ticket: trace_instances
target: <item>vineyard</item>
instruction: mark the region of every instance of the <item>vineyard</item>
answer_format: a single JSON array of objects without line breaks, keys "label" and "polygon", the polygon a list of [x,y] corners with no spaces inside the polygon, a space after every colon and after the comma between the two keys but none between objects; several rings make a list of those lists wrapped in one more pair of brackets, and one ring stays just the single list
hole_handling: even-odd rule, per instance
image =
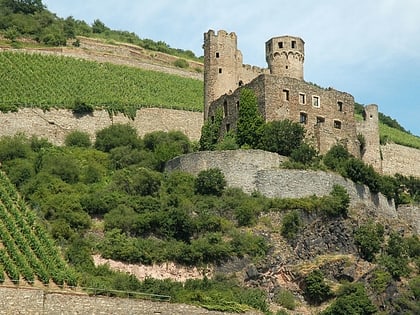
[{"label": "vineyard", "polygon": [[10,181],[4,173],[0,171],[0,283],[5,282],[7,276],[10,281],[16,284],[25,282],[32,285],[37,280],[46,285],[52,281],[58,285],[66,284],[73,286],[77,284],[77,277],[68,267],[57,248],[45,229],[37,223],[35,214],[26,205]]},{"label": "vineyard", "polygon": [[142,107],[159,107],[197,111],[202,111],[203,89],[203,83],[197,80],[181,77],[174,75],[107,63],[101,63],[60,56],[7,52],[0,52],[0,112],[14,111],[21,107],[39,107],[47,110],[51,108],[74,108],[75,104],[84,104],[97,108],[105,109],[111,112],[121,112],[131,117]]}]

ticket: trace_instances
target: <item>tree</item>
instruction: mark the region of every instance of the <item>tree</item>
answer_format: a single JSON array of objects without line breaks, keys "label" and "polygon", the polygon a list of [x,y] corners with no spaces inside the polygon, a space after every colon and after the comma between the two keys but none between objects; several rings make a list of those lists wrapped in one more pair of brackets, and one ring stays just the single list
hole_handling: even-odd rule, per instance
[{"label": "tree", "polygon": [[139,142],[136,129],[131,126],[127,124],[114,124],[97,132],[96,135],[95,148],[104,152],[108,152],[112,149],[121,146],[129,146],[133,148],[139,145]]},{"label": "tree", "polygon": [[375,258],[375,254],[379,252],[381,245],[384,240],[384,228],[381,224],[370,221],[356,229],[354,233],[354,237],[356,245],[359,250],[360,256],[364,259],[371,262]]},{"label": "tree", "polygon": [[290,212],[286,214],[285,214],[282,220],[281,233],[282,236],[289,240],[290,240],[296,237],[301,227],[302,223],[302,221],[300,217],[298,211],[294,210]]},{"label": "tree", "polygon": [[314,159],[317,155],[317,151],[311,146],[306,143],[301,143],[299,146],[291,151],[290,157],[293,161],[301,163],[305,165],[311,164]]},{"label": "tree", "polygon": [[340,144],[337,144],[330,148],[330,149],[325,155],[323,159],[324,164],[330,169],[334,171],[338,171],[339,173],[343,173],[339,171],[343,168],[344,162],[348,160],[351,156],[350,154],[345,147]]},{"label": "tree", "polygon": [[226,185],[226,181],[224,175],[221,170],[216,168],[211,168],[213,169],[204,170],[199,173],[195,181],[195,189],[196,193],[203,195],[213,195],[220,196],[222,193]]},{"label": "tree", "polygon": [[75,130],[68,134],[65,139],[65,145],[67,146],[71,146],[88,148],[92,145],[89,134],[81,131]]},{"label": "tree", "polygon": [[199,142],[199,150],[202,151],[208,150],[210,151],[214,150],[219,138],[220,131],[223,118],[223,111],[219,107],[216,111],[214,120],[208,119],[204,124],[201,130],[201,136]]},{"label": "tree", "polygon": [[243,88],[240,92],[240,99],[239,116],[237,124],[237,142],[240,147],[246,145],[255,148],[258,144],[261,132],[261,128],[264,124],[264,120],[260,112],[259,112],[257,99],[255,94],[252,90],[247,88]]},{"label": "tree", "polygon": [[95,33],[102,33],[108,30],[111,30],[107,27],[106,27],[104,23],[98,19],[95,19],[92,25],[92,32]]},{"label": "tree", "polygon": [[372,304],[367,295],[364,286],[360,282],[355,284],[346,284],[341,287],[338,293],[338,297],[326,310],[321,313],[323,315],[365,315],[375,314],[377,312],[377,308]]},{"label": "tree", "polygon": [[274,121],[266,123],[263,128],[259,148],[268,151],[277,153],[281,155],[290,156],[293,150],[297,149],[302,143],[304,136],[305,131],[303,126],[299,124],[286,119],[281,121]]},{"label": "tree", "polygon": [[329,285],[325,283],[323,272],[318,269],[312,271],[305,277],[304,282],[305,287],[304,290],[305,295],[309,302],[313,304],[320,304],[328,299],[332,296],[332,292]]}]

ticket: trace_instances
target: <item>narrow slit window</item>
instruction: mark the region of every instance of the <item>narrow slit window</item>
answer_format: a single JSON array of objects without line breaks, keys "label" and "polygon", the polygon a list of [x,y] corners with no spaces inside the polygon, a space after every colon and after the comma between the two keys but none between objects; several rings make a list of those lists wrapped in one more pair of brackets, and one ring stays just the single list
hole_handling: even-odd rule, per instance
[{"label": "narrow slit window", "polygon": [[226,124],[226,132],[229,132],[230,130],[230,124]]},{"label": "narrow slit window", "polygon": [[219,58],[220,56],[219,52],[216,52],[216,58]]},{"label": "narrow slit window", "polygon": [[301,112],[300,115],[300,123],[303,124],[307,124],[307,114],[303,112]]},{"label": "narrow slit window", "polygon": [[239,114],[240,103],[238,100],[236,103],[236,109]]},{"label": "narrow slit window", "polygon": [[343,102],[339,101],[337,103],[337,108],[339,112],[342,112],[343,110]]},{"label": "narrow slit window", "polygon": [[289,101],[289,90],[284,89],[283,92],[283,97],[285,101]]},{"label": "narrow slit window", "polygon": [[220,75],[222,72],[222,68],[219,68],[218,71]]},{"label": "narrow slit window", "polygon": [[292,41],[291,44],[291,46],[293,49],[296,48],[296,41]]},{"label": "narrow slit window", "polygon": [[312,96],[312,105],[315,107],[320,107],[320,100],[319,96]]},{"label": "narrow slit window", "polygon": [[224,101],[223,106],[224,113],[224,117],[227,117],[228,115],[228,106],[227,101]]}]

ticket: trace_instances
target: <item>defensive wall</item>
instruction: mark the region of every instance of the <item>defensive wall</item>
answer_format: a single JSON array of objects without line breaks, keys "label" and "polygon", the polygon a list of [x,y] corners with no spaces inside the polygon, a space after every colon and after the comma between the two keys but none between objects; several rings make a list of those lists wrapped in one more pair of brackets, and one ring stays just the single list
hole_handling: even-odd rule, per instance
[{"label": "defensive wall", "polygon": [[168,131],[175,130],[183,132],[193,141],[199,140],[203,121],[202,113],[179,110],[166,109],[162,108],[143,108],[137,111],[134,121],[122,114],[115,115],[111,118],[106,110],[94,111],[92,115],[76,116],[69,110],[60,109],[56,110],[45,111],[35,108],[22,108],[18,112],[8,113],[0,113],[0,136],[10,136],[19,133],[23,133],[29,136],[33,135],[46,138],[55,145],[63,145],[66,135],[72,131],[76,130],[87,132],[93,140],[96,132],[109,126],[114,123],[119,123],[128,124],[137,129],[139,137],[154,131]]},{"label": "defensive wall", "polygon": [[248,193],[258,191],[267,197],[292,198],[308,197],[313,195],[320,196],[328,195],[336,184],[345,187],[350,196],[352,206],[357,206],[361,203],[370,208],[375,208],[377,212],[385,214],[389,217],[398,217],[394,202],[388,199],[381,194],[372,194],[367,186],[356,184],[332,172],[285,169],[280,169],[280,164],[287,159],[274,153],[258,150],[232,150],[230,151],[206,151],[193,153],[180,156],[168,162],[166,166],[167,171],[179,170],[196,174],[203,170],[211,168],[218,168],[224,173],[228,186],[241,188]]},{"label": "defensive wall", "polygon": [[[193,141],[199,140],[203,123],[203,117],[201,112],[195,112],[158,108],[143,108],[137,111],[134,121],[119,113],[111,119],[105,110],[95,112],[91,115],[77,117],[69,110],[62,109],[46,111],[34,108],[22,108],[18,112],[8,113],[0,113],[0,136],[12,136],[18,133],[23,133],[29,136],[34,135],[45,138],[57,145],[63,145],[67,134],[75,130],[87,132],[93,140],[97,131],[109,126],[113,123],[128,123],[138,130],[139,137],[154,131],[163,131],[178,130],[184,133]],[[380,145],[383,160],[381,161],[384,175],[392,175],[399,173],[408,176],[420,177],[420,150],[395,144]],[[242,153],[243,158],[247,156]]]},{"label": "defensive wall", "polygon": [[[206,309],[190,305],[165,302],[158,302],[128,298],[118,298],[99,296],[91,296],[84,294],[69,293],[49,291],[38,289],[4,287],[0,285],[0,314],[28,314],[39,315],[87,314],[140,315],[152,315],[156,314],[165,315],[216,315],[229,314],[220,312],[206,310]],[[261,313],[254,311],[249,311],[245,315],[261,315]]]}]

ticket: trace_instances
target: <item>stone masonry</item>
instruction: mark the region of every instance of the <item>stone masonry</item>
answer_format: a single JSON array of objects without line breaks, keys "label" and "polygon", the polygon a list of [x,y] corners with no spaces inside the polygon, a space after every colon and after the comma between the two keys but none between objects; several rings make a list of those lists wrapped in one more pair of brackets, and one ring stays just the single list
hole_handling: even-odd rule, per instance
[{"label": "stone masonry", "polygon": [[[354,114],[354,99],[352,95],[330,88],[322,88],[314,84],[306,82],[303,77],[304,47],[304,42],[301,38],[292,36],[284,36],[274,37],[266,42],[266,60],[268,64],[268,69],[263,69],[242,65],[242,54],[237,48],[237,37],[235,33],[231,33],[221,30],[216,34],[213,30],[209,30],[204,36],[204,120],[213,119],[218,108],[223,108],[223,120],[221,128],[221,135],[231,130],[235,130],[240,106],[240,89],[245,87],[253,90],[257,97],[259,110],[266,122],[287,119],[303,124],[307,132],[307,138],[321,154],[325,153],[334,145],[339,143],[345,146],[351,154],[362,159],[380,172],[382,171],[380,160],[379,143],[379,129],[373,125],[374,120],[377,125],[377,107],[370,107],[366,109],[372,119],[366,120],[356,125]],[[364,155],[358,139],[359,133],[364,135],[366,146],[362,149],[369,153]]]}]

